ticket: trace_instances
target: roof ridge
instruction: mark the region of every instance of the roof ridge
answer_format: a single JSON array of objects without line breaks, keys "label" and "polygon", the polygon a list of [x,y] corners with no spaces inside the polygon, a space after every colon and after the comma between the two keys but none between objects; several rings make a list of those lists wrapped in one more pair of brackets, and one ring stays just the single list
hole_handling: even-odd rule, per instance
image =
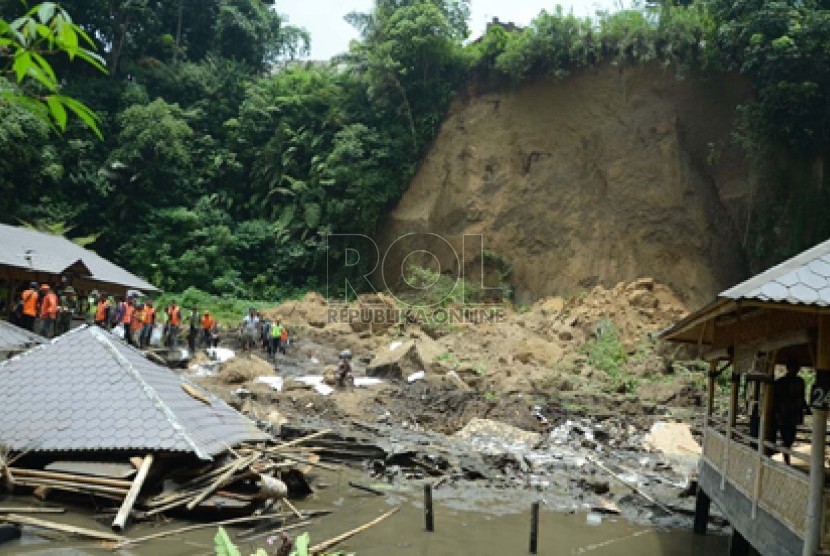
[{"label": "roof ridge", "polygon": [[800,270],[814,261],[830,253],[830,238],[817,244],[753,276],[720,292],[717,297],[723,299],[732,299],[745,298],[749,292],[744,290],[757,289],[771,282],[777,282],[784,276]]},{"label": "roof ridge", "polygon": [[94,327],[91,331],[93,335],[106,349],[110,351],[117,363],[138,383],[145,394],[164,415],[166,419],[173,429],[184,439],[186,443],[192,447],[196,455],[201,459],[212,459],[210,455],[204,452],[198,444],[188,435],[186,430],[180,423],[175,414],[167,405],[152,386],[147,383],[141,375],[111,341],[101,330],[95,330]]}]

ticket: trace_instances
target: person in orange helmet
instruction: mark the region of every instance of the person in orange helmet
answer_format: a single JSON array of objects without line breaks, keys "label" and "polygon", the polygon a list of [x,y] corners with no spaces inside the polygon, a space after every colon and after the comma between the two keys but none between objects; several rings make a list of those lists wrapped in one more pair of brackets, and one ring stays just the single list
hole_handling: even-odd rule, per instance
[{"label": "person in orange helmet", "polygon": [[213,343],[213,334],[215,333],[217,326],[217,320],[211,315],[209,310],[205,310],[201,320],[201,326],[203,333],[204,342],[206,347],[210,347]]},{"label": "person in orange helmet", "polygon": [[55,326],[59,305],[58,296],[52,290],[48,284],[43,284],[41,287],[42,300],[40,308],[40,317],[41,321],[40,330],[41,335],[47,338],[52,338],[55,333]]},{"label": "person in orange helmet", "polygon": [[39,295],[37,289],[38,286],[36,282],[31,282],[30,287],[21,294],[22,310],[22,324],[24,328],[34,333],[35,322],[38,314],[37,308],[38,308]]}]

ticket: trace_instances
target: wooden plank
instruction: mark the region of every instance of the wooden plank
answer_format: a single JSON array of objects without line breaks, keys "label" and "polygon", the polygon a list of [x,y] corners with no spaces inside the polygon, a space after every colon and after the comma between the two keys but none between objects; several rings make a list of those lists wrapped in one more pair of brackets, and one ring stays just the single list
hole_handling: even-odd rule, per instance
[{"label": "wooden plank", "polygon": [[112,528],[117,532],[123,531],[128,517],[135,503],[137,497],[145,481],[155,457],[149,453],[144,459],[132,484],[112,524]]},{"label": "wooden plank", "polygon": [[[133,467],[130,463],[104,462],[78,461],[55,461],[43,467],[45,471],[91,476],[112,479],[127,479],[135,475],[138,466]],[[141,458],[139,458],[139,466]]]}]

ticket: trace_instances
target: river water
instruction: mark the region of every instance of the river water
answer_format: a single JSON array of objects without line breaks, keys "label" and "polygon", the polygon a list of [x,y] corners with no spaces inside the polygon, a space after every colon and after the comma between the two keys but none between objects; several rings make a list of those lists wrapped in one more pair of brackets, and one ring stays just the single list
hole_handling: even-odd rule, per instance
[{"label": "river water", "polygon": [[[380,497],[348,487],[348,479],[360,480],[356,474],[343,472],[322,474],[315,480],[319,488],[314,495],[296,504],[300,509],[332,509],[334,513],[317,519],[304,529],[310,533],[313,545],[362,524],[399,505],[400,511],[373,528],[343,543],[338,549],[362,556],[448,556],[471,555],[497,556],[529,553],[530,504],[539,498],[534,493],[470,486],[443,486],[435,489],[435,532],[425,532],[421,487],[417,485],[396,486]],[[546,509],[542,498],[539,525],[538,555],[568,555],[587,554],[601,556],[633,555],[644,556],[691,556],[728,554],[728,538],[721,534],[694,536],[689,529],[667,528],[634,524],[618,517],[577,511],[568,513]],[[45,556],[114,554],[99,543],[71,538],[46,539],[35,534],[35,529],[26,528],[21,540],[0,545],[0,554],[21,554]],[[211,555],[215,527],[208,528],[152,541],[118,550],[117,554],[138,556]],[[74,510],[65,514],[35,516],[107,532],[106,520],[97,521],[85,510],[66,506]],[[136,537],[184,526],[190,522],[175,520],[164,524],[141,523],[128,527],[127,537]],[[268,546],[264,537],[256,541],[238,543],[243,554],[252,554],[256,548]],[[11,497],[1,501],[3,505],[33,505],[34,498]],[[233,535],[251,525],[229,530]]]}]

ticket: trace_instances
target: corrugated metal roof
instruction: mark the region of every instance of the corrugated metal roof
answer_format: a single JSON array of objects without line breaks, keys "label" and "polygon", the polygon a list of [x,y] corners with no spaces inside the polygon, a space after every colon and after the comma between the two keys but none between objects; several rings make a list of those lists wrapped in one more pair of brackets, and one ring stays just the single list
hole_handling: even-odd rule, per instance
[{"label": "corrugated metal roof", "polygon": [[240,442],[268,438],[251,421],[214,396],[195,387],[212,401],[209,405],[187,394],[181,386],[190,382],[171,370],[146,359],[142,353],[97,327],[84,326],[0,364],[0,443],[16,450],[52,451],[56,452],[110,450],[190,452],[205,460]]},{"label": "corrugated metal roof", "polygon": [[47,341],[46,339],[25,329],[14,325],[6,321],[0,320],[0,354],[19,351],[25,349],[41,344]]},{"label": "corrugated metal roof", "polygon": [[0,265],[5,265],[53,274],[59,274],[70,266],[80,261],[90,271],[92,280],[114,284],[118,284],[139,290],[160,291],[156,287],[113,263],[63,237],[30,229],[0,224]]},{"label": "corrugated metal roof", "polygon": [[741,299],[819,306],[824,307],[830,306],[830,239],[792,258],[721,293],[719,297],[736,300]]}]

